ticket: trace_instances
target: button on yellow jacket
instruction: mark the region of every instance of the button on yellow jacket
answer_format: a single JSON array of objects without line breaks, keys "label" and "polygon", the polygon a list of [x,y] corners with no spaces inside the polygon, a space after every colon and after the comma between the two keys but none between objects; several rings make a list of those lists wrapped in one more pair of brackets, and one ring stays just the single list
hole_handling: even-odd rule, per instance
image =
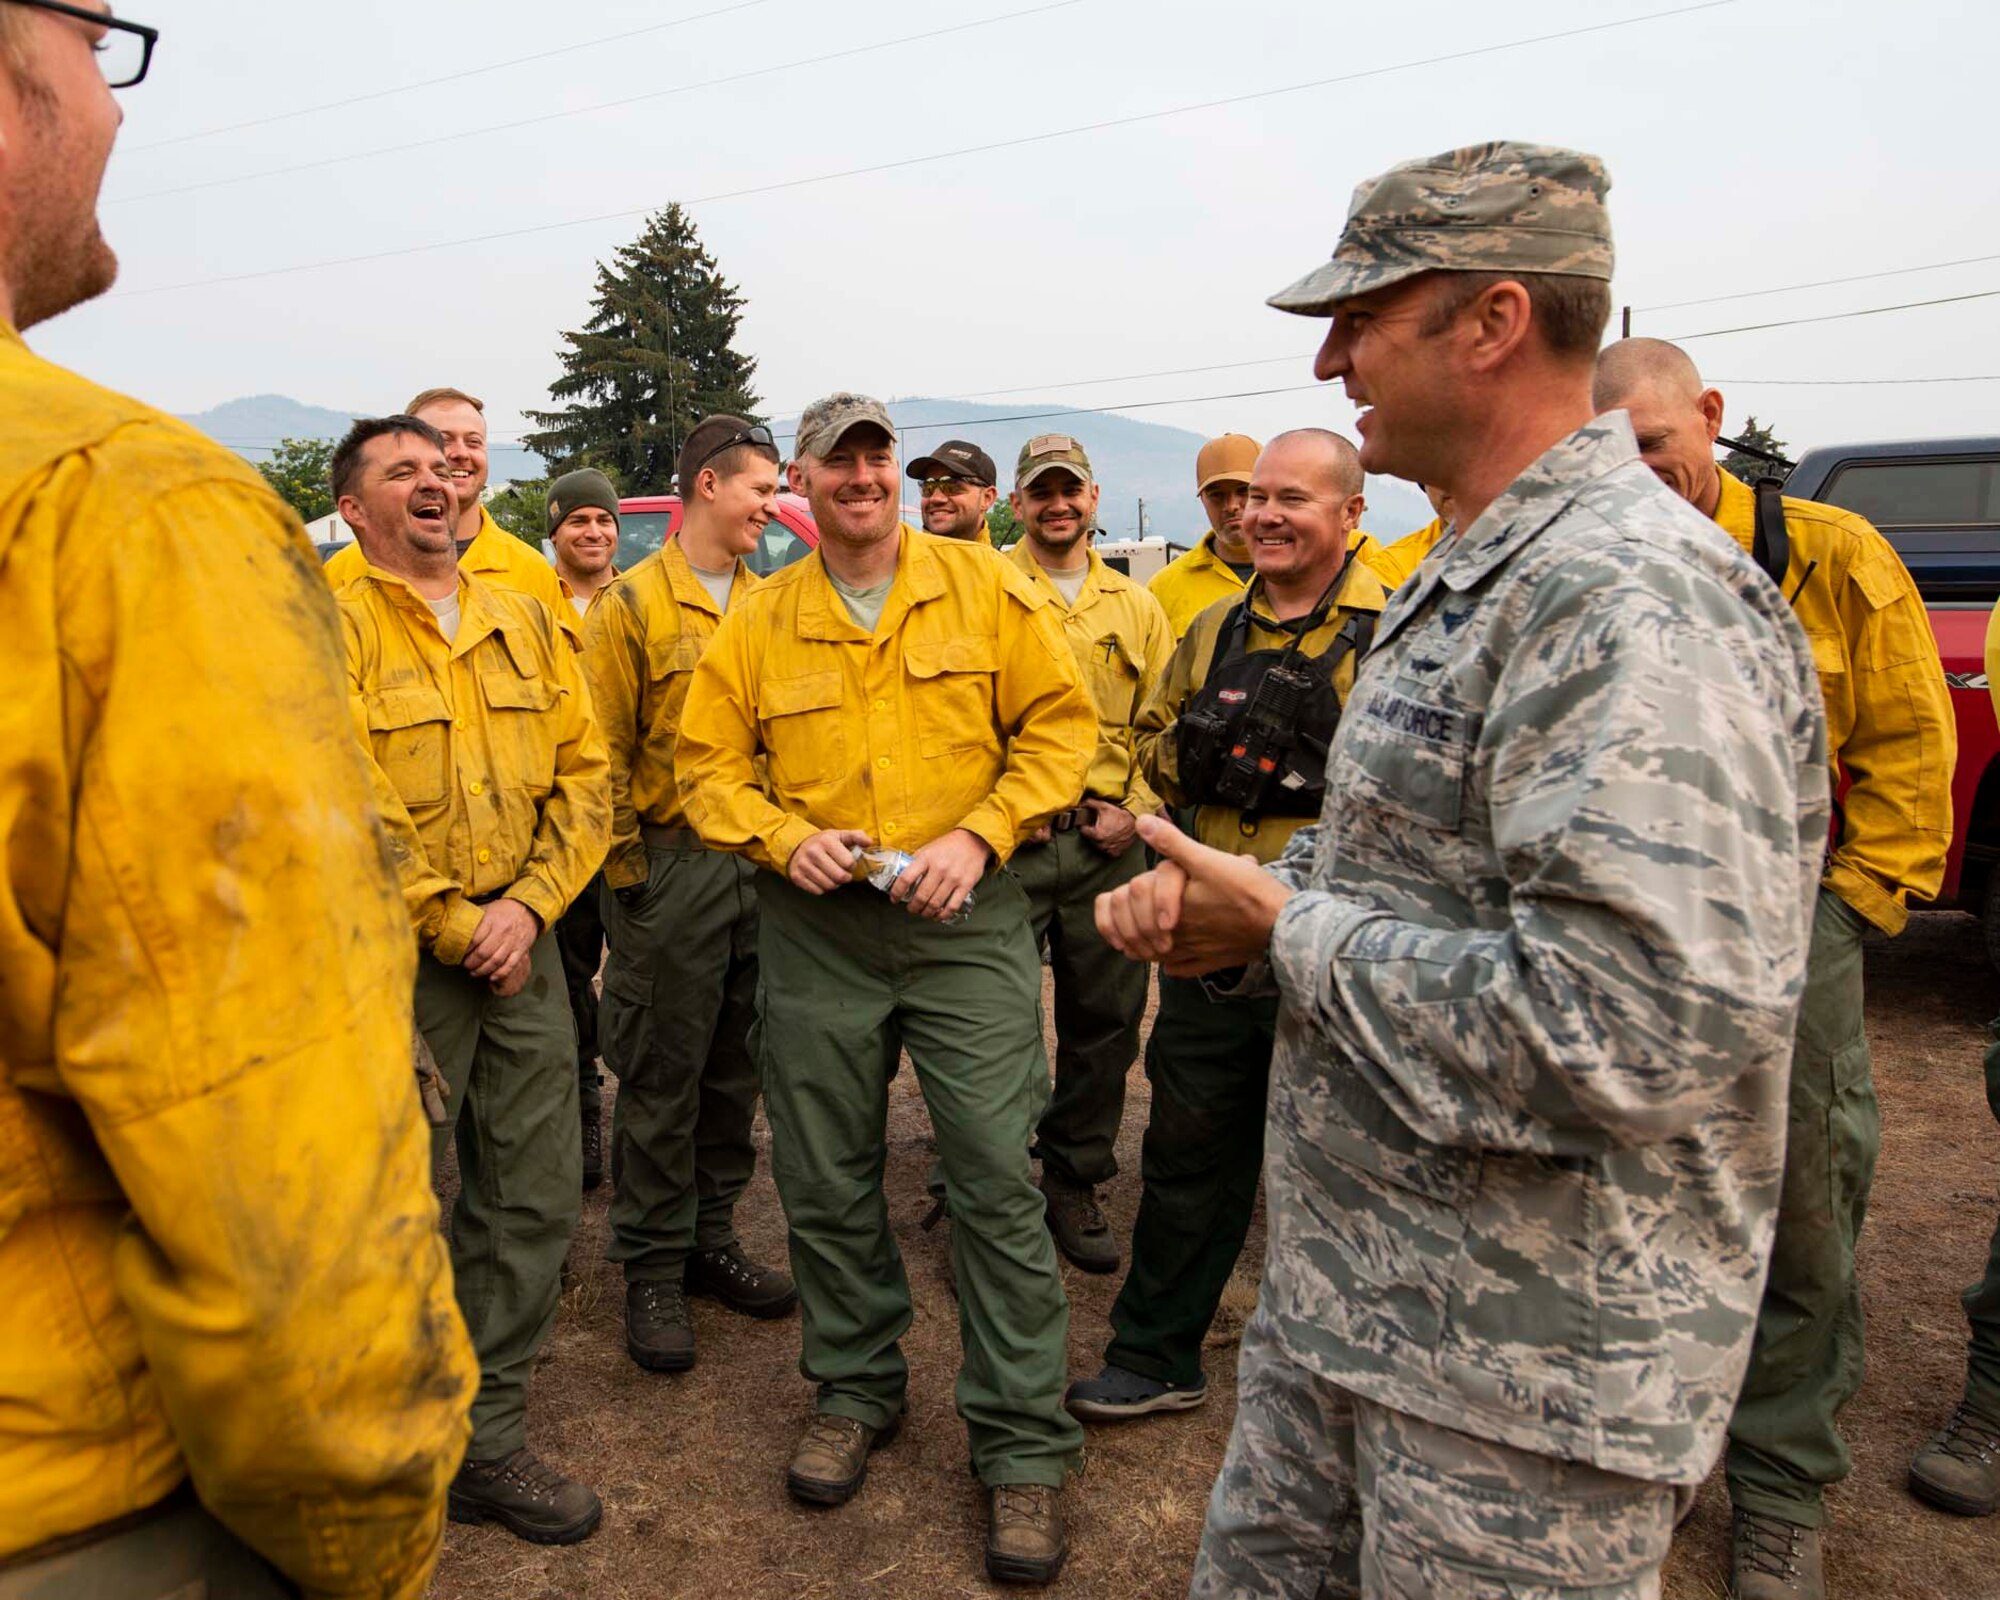
[{"label": "button on yellow jacket", "polygon": [[447,642],[428,603],[401,577],[367,566],[338,595],[353,724],[370,759],[377,798],[419,943],[447,966],[461,963],[484,912],[478,901],[500,893],[525,905],[547,930],[582,890],[604,859],[611,829],[608,763],[575,654],[557,628],[558,616],[541,602],[459,570],[460,624],[455,642]]},{"label": "button on yellow jacket", "polygon": [[1094,549],[1088,552],[1089,569],[1073,605],[1066,605],[1055,585],[1034,559],[1025,536],[1004,554],[1055,607],[1097,714],[1098,742],[1084,784],[1084,795],[1112,801],[1135,815],[1156,813],[1161,803],[1144,779],[1136,758],[1134,723],[1161,676],[1174,647],[1171,629],[1157,600],[1134,580],[1106,565]]},{"label": "button on yellow jacket", "polygon": [[[1791,552],[1783,589],[1811,643],[1823,694],[1835,784],[1844,773],[1850,785],[1837,802],[1838,836],[1825,879],[1827,886],[1874,925],[1893,935],[1906,926],[1908,897],[1929,898],[1941,884],[1951,836],[1951,784],[1956,753],[1955,725],[1933,632],[1913,581],[1890,543],[1864,518],[1833,506],[1787,498],[1783,502]],[[1755,494],[1749,486],[1724,471],[1715,520],[1748,552],[1754,543]]]},{"label": "button on yellow jacket", "polygon": [[189,1475],[210,1509],[312,1596],[420,1597],[440,1547],[446,1486],[463,1452],[477,1373],[456,1307],[429,1180],[429,1144],[408,1066],[413,948],[348,726],[333,606],[300,526],[246,464],[177,422],[38,360],[0,323],[0,999],[0,1558],[153,1505]]},{"label": "button on yellow jacket", "polygon": [[[1202,612],[1175,649],[1155,692],[1141,712],[1136,729],[1139,759],[1152,787],[1172,805],[1188,804],[1178,769],[1177,722],[1191,695],[1205,680],[1219,648],[1223,625],[1244,596],[1221,599]],[[1267,864],[1277,859],[1294,833],[1313,818],[1267,815],[1248,823],[1237,809],[1205,804],[1196,809],[1193,834],[1202,842],[1229,853],[1251,856]],[[1364,560],[1348,559],[1331,609],[1323,622],[1304,636],[1303,651],[1316,658],[1330,648],[1351,615],[1378,615],[1388,599],[1380,579]],[[1264,624],[1272,616],[1260,586],[1251,596],[1250,624],[1245,641],[1245,651],[1281,650],[1290,642],[1291,633]],[[1360,656],[1350,649],[1336,667],[1333,680],[1344,709],[1351,691]]]},{"label": "button on yellow jacket", "polygon": [[[1196,618],[1217,600],[1239,596],[1247,584],[1216,552],[1214,531],[1208,531],[1195,546],[1154,575],[1147,586],[1166,612],[1175,641],[1184,637]],[[1349,536],[1348,554],[1368,558],[1381,548],[1371,535],[1358,528]]]},{"label": "button on yellow jacket", "polygon": [[[482,505],[480,530],[460,555],[459,568],[501,587],[533,596],[549,607],[563,632],[576,647],[581,645],[582,623],[575,610],[572,595],[551,564],[540,553],[499,526]],[[324,569],[328,583],[336,593],[364,571],[368,564],[358,542],[347,543],[325,562]]]},{"label": "button on yellow jacket", "polygon": [[[695,666],[723,619],[710,592],[693,571],[677,536],[598,593],[586,620],[583,665],[609,756],[612,803],[611,845],[604,868],[606,881],[615,889],[645,882],[649,872],[639,824],[674,828],[690,827],[674,785],[674,763],[682,711]],[[739,559],[729,600],[734,610],[761,580]]]},{"label": "button on yellow jacket", "polygon": [[[772,576],[728,614],[697,667],[684,709],[676,765],[683,810],[706,841],[783,873],[796,846],[823,828],[859,829],[878,843],[912,851],[959,827],[978,835],[1004,863],[1024,836],[1080,797],[1098,727],[1054,606],[989,548],[936,537],[904,525],[898,569],[873,636],[853,623],[816,553]],[[752,763],[768,752],[768,793]]]}]

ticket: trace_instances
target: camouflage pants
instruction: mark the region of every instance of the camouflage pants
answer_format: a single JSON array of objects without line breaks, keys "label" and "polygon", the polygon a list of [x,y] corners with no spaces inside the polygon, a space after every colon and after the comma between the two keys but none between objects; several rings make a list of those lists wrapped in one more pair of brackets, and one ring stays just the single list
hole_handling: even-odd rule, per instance
[{"label": "camouflage pants", "polygon": [[1190,1591],[1192,1600],[1656,1600],[1677,1513],[1694,1494],[1483,1440],[1364,1400],[1296,1363],[1276,1342],[1260,1310],[1245,1330],[1240,1361],[1238,1406],[1227,1454],[1213,1491]]},{"label": "camouflage pants", "polygon": [[[1965,1291],[1962,1300],[1970,1331],[1965,1399],[1986,1416],[2000,1418],[2000,1225],[1996,1225],[1982,1278]],[[1996,1119],[2000,1119],[2000,1017],[1989,1025],[1991,1040],[1983,1058],[1987,1101]]]}]

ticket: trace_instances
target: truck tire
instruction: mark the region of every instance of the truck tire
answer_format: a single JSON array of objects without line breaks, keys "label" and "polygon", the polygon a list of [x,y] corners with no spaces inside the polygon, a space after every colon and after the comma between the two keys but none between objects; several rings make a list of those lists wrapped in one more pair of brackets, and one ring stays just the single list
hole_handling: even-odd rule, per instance
[{"label": "truck tire", "polygon": [[2000,863],[1988,868],[1986,880],[1981,918],[1985,947],[1989,962],[1996,973],[2000,973]]}]

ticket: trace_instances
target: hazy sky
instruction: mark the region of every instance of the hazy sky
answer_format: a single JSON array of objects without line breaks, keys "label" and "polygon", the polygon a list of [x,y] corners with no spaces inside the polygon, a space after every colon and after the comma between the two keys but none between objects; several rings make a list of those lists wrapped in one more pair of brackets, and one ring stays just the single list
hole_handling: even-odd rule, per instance
[{"label": "hazy sky", "polygon": [[[1638,307],[1634,330],[1668,337],[2000,288],[2000,220],[1988,117],[2000,11],[1915,0],[1742,0],[1676,9],[1671,0],[1360,5],[1292,0],[863,0],[838,8],[791,0],[492,0],[477,6],[408,0],[245,6],[238,0],[120,0],[119,11],[163,30],[151,78],[131,91],[101,215],[124,266],[114,295],[36,330],[29,341],[52,358],[176,412],[262,391],[355,410],[390,408],[420,386],[450,382],[486,396],[496,439],[516,436],[521,408],[544,405],[559,331],[585,319],[596,260],[638,233],[645,212],[679,198],[748,302],[741,335],[773,414],[832,389],[1117,407],[1165,400],[1130,414],[1209,432],[1352,421],[1337,388],[1306,389],[1320,324],[1269,311],[1262,299],[1329,253],[1354,182],[1396,161],[1498,136],[1579,146],[1608,161],[1619,262],[1614,299]],[[1793,443],[1992,430],[2000,383],[1821,385],[1802,381],[2000,375],[2000,297],[1689,342],[1738,419],[1753,410]],[[1349,81],[854,176],[829,175],[1340,77]],[[1671,309],[1666,304],[1979,256],[1979,264]]]}]

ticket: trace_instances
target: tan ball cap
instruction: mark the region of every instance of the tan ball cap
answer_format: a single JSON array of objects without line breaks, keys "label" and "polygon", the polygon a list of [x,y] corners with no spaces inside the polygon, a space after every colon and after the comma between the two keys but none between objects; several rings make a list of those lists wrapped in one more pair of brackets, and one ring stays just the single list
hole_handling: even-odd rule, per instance
[{"label": "tan ball cap", "polygon": [[1222,481],[1248,483],[1263,445],[1246,435],[1229,433],[1208,441],[1197,454],[1197,494],[1206,490],[1211,484]]}]

